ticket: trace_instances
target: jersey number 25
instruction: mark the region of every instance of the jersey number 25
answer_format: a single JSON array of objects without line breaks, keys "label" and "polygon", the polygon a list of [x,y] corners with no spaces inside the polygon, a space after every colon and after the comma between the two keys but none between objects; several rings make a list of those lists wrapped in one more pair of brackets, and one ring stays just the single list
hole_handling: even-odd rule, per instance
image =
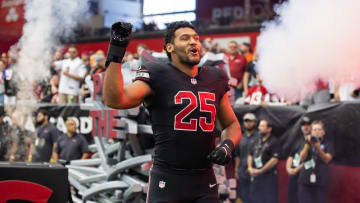
[{"label": "jersey number 25", "polygon": [[[178,113],[175,115],[174,124],[174,130],[197,131],[198,123],[199,120],[199,125],[202,130],[206,132],[213,131],[216,112],[215,104],[206,103],[209,101],[215,101],[215,94],[207,92],[198,92],[198,98],[194,93],[190,91],[179,91],[175,96],[175,104],[182,104],[184,100],[189,100],[189,104]],[[201,112],[209,112],[211,120],[207,122],[206,117],[194,118],[190,118],[190,122],[185,122],[184,119],[189,116],[190,113],[194,111],[194,110],[199,107]]]}]

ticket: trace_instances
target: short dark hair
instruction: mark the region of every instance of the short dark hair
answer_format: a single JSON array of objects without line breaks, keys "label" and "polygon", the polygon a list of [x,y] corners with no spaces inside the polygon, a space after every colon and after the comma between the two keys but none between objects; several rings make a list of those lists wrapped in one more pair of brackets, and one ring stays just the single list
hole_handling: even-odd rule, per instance
[{"label": "short dark hair", "polygon": [[253,52],[252,48],[250,43],[246,42],[243,42],[242,44],[247,47],[249,48],[249,52]]},{"label": "short dark hair", "polygon": [[273,123],[272,125],[271,121],[265,119],[261,119],[259,123],[259,125],[261,121],[265,121],[267,124],[267,128],[272,128],[273,127]]},{"label": "short dark hair", "polygon": [[175,21],[177,22],[170,23],[167,27],[166,33],[165,36],[164,45],[163,47],[166,52],[167,55],[170,61],[171,61],[171,54],[167,51],[166,46],[168,43],[172,43],[173,42],[176,30],[177,30],[180,28],[190,28],[196,31],[195,27],[190,23],[186,21]]},{"label": "short dark hair", "polygon": [[41,109],[38,111],[38,115],[40,113],[44,115],[44,116],[48,116],[48,120],[50,117],[50,112],[48,110],[44,109]]}]

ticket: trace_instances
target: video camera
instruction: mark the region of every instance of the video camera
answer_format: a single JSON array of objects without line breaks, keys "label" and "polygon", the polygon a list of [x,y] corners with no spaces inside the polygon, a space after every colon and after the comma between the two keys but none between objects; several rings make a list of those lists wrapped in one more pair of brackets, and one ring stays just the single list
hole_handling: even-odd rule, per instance
[{"label": "video camera", "polygon": [[311,136],[310,139],[311,143],[315,143],[320,141],[318,137],[316,136]]}]

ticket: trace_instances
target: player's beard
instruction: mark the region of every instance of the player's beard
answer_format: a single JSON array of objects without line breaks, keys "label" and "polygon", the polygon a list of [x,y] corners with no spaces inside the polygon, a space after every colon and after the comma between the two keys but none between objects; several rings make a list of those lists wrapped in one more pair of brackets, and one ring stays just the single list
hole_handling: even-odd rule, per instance
[{"label": "player's beard", "polygon": [[[175,49],[176,53],[180,53],[182,54],[177,54],[180,63],[186,64],[190,66],[193,66],[199,64],[201,57],[197,58],[196,57],[190,58],[188,55],[188,53],[185,49],[184,51],[178,50],[175,46]],[[199,55],[200,57],[200,53],[198,53]]]}]

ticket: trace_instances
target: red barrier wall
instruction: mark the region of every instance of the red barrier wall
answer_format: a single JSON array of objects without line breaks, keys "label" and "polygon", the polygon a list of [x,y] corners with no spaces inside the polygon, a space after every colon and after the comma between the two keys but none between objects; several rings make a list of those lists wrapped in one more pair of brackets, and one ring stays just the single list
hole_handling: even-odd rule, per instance
[{"label": "red barrier wall", "polygon": [[[331,165],[331,175],[330,186],[328,190],[327,199],[327,203],[360,203],[360,167],[355,167],[335,165]],[[287,185],[290,177],[286,174],[285,165],[286,161],[280,161],[278,165],[278,170],[279,174],[278,179],[279,183],[278,188],[279,203],[287,203]]]},{"label": "red barrier wall", "polygon": [[[132,53],[136,53],[136,48],[138,44],[144,44],[151,50],[158,51],[156,52],[161,52],[163,49],[164,38],[162,37],[160,38],[153,38],[139,39],[135,39],[131,40],[127,49],[129,51]],[[207,38],[207,37],[214,38],[222,38],[243,37],[249,37],[251,45],[254,46],[256,45],[256,39],[259,34],[258,32],[250,32],[248,33],[237,33],[217,34],[213,34],[201,35],[200,38],[201,40]],[[108,43],[108,41],[100,41],[100,42],[78,43],[76,45],[80,53],[84,51],[93,51],[102,50],[106,53],[107,53]]]}]

